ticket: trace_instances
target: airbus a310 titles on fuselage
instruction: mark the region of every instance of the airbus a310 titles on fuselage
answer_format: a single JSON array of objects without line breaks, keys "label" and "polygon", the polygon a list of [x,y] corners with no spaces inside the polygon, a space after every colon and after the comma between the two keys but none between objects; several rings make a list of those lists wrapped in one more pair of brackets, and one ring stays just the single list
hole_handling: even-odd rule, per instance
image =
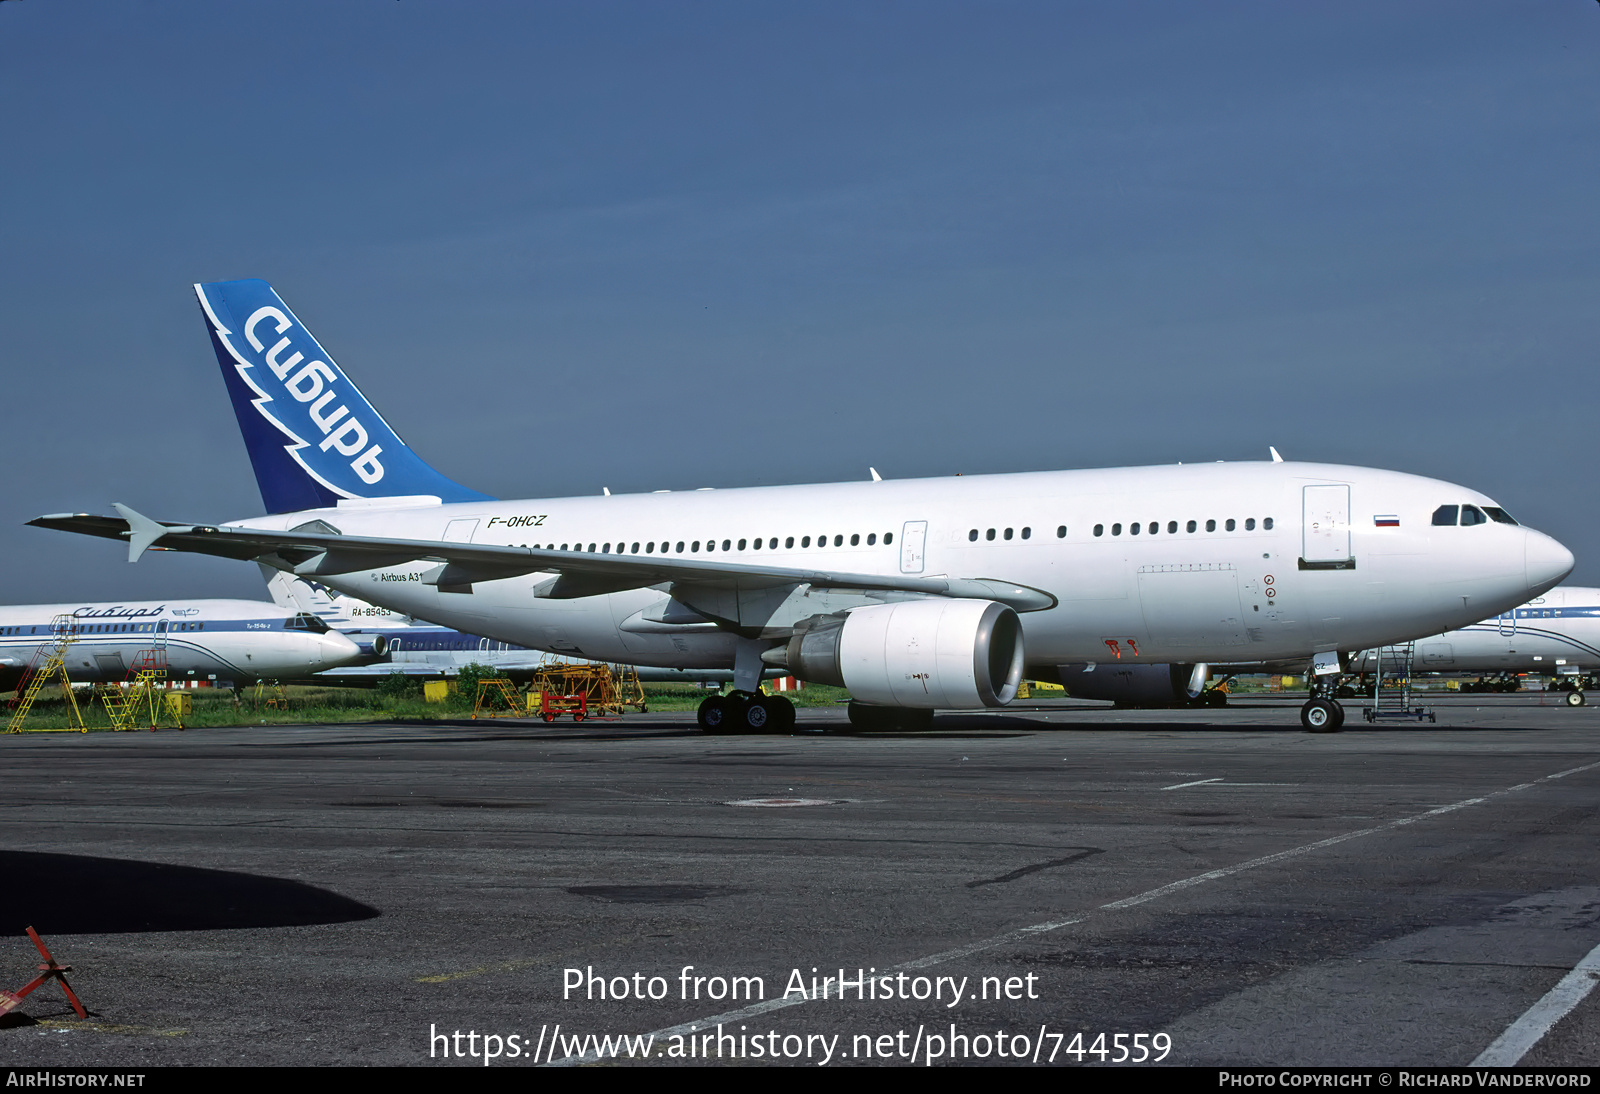
[{"label": "airbus a310 titles on fuselage", "polygon": [[[265,281],[243,280],[195,286],[269,515],[221,524],[155,521],[119,504],[120,518],[65,513],[32,523],[128,541],[130,561],[151,546],[256,560],[421,619],[517,645],[600,660],[684,668],[733,668],[736,694],[701,706],[706,728],[777,729],[794,715],[786,700],[757,694],[763,666],[849,689],[858,726],[916,725],[936,709],[1005,706],[1023,677],[1055,679],[1056,666],[1093,661],[1203,663],[1303,659],[1323,668],[1340,653],[1436,634],[1500,613],[1553,587],[1573,568],[1572,554],[1548,536],[1519,525],[1490,498],[1460,485],[1391,471],[1299,462],[1223,463],[503,501],[459,485],[428,466],[400,440]],[[1434,528],[1429,515],[1444,504],[1476,506],[1491,518],[1475,527]],[[1301,713],[1309,728],[1335,728],[1343,717],[1336,700],[1316,698]]]}]

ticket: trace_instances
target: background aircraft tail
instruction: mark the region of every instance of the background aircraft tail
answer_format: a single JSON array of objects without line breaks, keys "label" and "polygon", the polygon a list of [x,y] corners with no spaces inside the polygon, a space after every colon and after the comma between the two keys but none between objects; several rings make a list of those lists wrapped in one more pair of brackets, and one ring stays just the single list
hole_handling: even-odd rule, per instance
[{"label": "background aircraft tail", "polygon": [[413,627],[417,625],[409,615],[377,607],[365,601],[336,591],[326,586],[283,572],[262,564],[261,570],[273,602],[287,611],[312,614],[337,631],[374,631]]},{"label": "background aircraft tail", "polygon": [[431,468],[406,446],[265,281],[248,279],[194,285],[268,513],[278,513],[333,506],[341,498],[432,496],[448,502],[488,500],[489,496],[462,486]]}]

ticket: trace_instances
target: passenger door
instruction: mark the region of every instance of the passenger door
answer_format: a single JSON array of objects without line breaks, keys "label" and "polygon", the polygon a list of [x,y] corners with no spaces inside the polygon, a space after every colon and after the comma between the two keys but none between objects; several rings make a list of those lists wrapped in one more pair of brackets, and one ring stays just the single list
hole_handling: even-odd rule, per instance
[{"label": "passenger door", "polygon": [[1348,484],[1307,486],[1303,488],[1303,561],[1317,568],[1335,568],[1330,564],[1345,564],[1351,562],[1350,489]]},{"label": "passenger door", "polygon": [[904,523],[902,532],[900,569],[902,573],[911,574],[923,573],[925,563],[925,549],[928,521],[912,521]]}]

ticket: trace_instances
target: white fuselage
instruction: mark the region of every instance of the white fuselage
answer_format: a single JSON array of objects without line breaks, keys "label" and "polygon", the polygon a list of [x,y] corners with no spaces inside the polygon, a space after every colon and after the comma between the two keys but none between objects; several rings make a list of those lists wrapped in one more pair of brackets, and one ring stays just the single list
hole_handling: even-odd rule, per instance
[{"label": "white fuselage", "polygon": [[[1543,593],[1571,571],[1571,553],[1541,533],[1510,523],[1434,528],[1429,515],[1442,504],[1495,504],[1475,491],[1437,480],[1372,469],[1302,462],[1188,465],[401,507],[370,501],[235,522],[234,526],[282,530],[320,519],[345,534],[683,558],[862,574],[994,579],[1042,589],[1056,604],[1021,616],[1029,666],[1091,661],[1188,662],[1260,661],[1368,648],[1462,627]],[[685,668],[724,668],[734,663],[735,634],[704,628],[637,627],[635,622],[668,599],[670,590],[655,587],[561,601],[534,595],[548,574],[479,582],[468,593],[443,591],[422,580],[435,563],[420,561],[392,568],[318,577],[329,586],[410,616],[514,644],[606,661]]]},{"label": "white fuselage", "polygon": [[0,684],[11,688],[45,645],[54,645],[55,619],[67,617],[72,639],[64,657],[69,678],[78,683],[122,682],[146,651],[157,651],[161,657],[143,660],[165,665],[169,680],[215,680],[297,679],[360,658],[360,648],[340,634],[305,628],[304,621],[270,603],[234,600],[177,601],[0,606]]},{"label": "white fuselage", "polygon": [[[1600,589],[1562,586],[1519,606],[1472,625],[1418,640],[1412,662],[1414,670],[1430,672],[1559,674],[1600,672]],[[1374,670],[1375,658],[1370,651],[1352,665],[1352,671],[1363,672]]]}]

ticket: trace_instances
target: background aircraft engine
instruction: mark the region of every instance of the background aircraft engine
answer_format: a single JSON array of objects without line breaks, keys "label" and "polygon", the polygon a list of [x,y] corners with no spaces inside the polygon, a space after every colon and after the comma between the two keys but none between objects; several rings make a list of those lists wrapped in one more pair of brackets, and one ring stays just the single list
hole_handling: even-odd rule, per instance
[{"label": "background aircraft engine", "polygon": [[1126,706],[1158,706],[1187,705],[1190,698],[1189,688],[1195,666],[1174,664],[1139,664],[1111,665],[1099,663],[1090,672],[1085,665],[1063,665],[1058,668],[1058,677],[1068,694],[1075,698],[1113,701]]},{"label": "background aircraft engine", "polygon": [[356,644],[364,657],[381,659],[388,652],[389,642],[387,636],[380,634],[373,634],[356,632],[345,635]]},{"label": "background aircraft engine", "polygon": [[857,702],[925,709],[954,709],[1004,706],[1016,696],[1024,661],[1022,627],[1014,609],[988,600],[930,598],[854,609],[844,615],[817,617],[790,641],[786,654],[789,671],[808,681],[846,687]]}]

